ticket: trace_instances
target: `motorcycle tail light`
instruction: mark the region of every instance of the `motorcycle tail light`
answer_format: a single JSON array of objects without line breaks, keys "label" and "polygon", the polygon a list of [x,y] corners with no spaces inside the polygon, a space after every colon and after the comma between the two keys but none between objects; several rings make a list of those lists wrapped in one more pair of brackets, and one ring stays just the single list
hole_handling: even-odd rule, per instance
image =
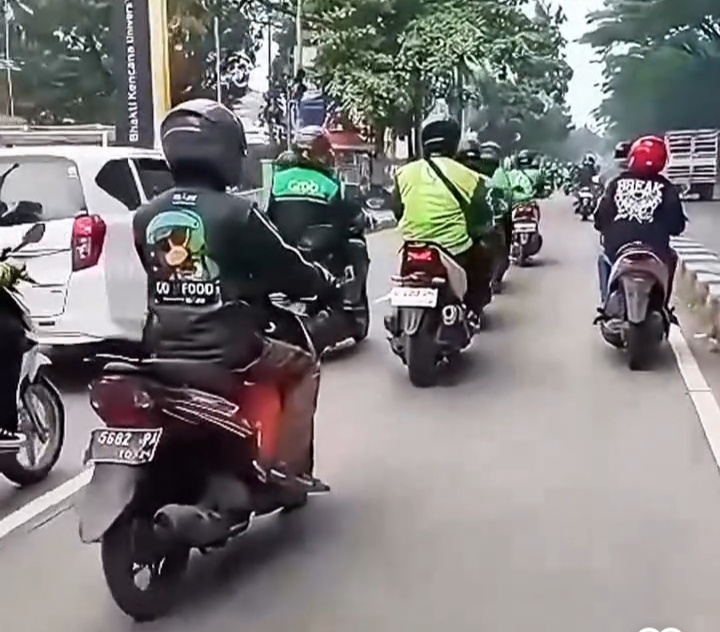
[{"label": "motorcycle tail light", "polygon": [[437,249],[431,247],[419,246],[407,246],[404,251],[401,268],[401,273],[403,276],[419,272],[435,277],[446,277],[446,272],[439,253]]},{"label": "motorcycle tail light", "polygon": [[154,403],[150,394],[144,386],[141,380],[124,376],[103,376],[91,383],[90,388],[90,405],[96,413],[109,427],[133,427],[146,428],[151,425],[154,409]]}]

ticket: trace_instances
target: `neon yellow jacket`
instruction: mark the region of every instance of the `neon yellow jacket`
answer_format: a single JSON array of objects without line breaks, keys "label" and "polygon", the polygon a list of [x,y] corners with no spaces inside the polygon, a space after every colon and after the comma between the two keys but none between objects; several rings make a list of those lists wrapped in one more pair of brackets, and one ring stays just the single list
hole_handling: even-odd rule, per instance
[{"label": "neon yellow jacket", "polygon": [[435,243],[454,255],[468,250],[476,240],[494,226],[493,212],[487,200],[487,190],[486,178],[452,159],[444,157],[430,158],[467,201],[467,208],[465,213],[451,192],[424,159],[414,161],[398,169],[395,176],[396,184],[395,188],[396,214],[403,239],[407,241],[425,241]]}]

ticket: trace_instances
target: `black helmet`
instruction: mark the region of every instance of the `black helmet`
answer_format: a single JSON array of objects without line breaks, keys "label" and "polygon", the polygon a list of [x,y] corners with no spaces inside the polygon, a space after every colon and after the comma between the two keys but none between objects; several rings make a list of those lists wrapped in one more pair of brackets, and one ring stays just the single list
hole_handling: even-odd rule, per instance
[{"label": "black helmet", "polygon": [[480,145],[477,140],[471,137],[466,137],[461,140],[458,146],[456,158],[462,162],[474,162],[478,160],[480,156]]},{"label": "black helmet", "polygon": [[486,141],[481,144],[479,157],[481,161],[495,163],[499,166],[502,159],[502,151],[500,146],[498,143],[491,141]]},{"label": "black helmet", "polygon": [[247,143],[243,125],[233,112],[220,103],[207,99],[192,99],[176,106],[166,115],[160,127],[162,147],[171,171],[176,178],[189,175],[206,177],[219,187],[234,187],[240,184],[243,162],[247,152]]},{"label": "black helmet", "polygon": [[615,147],[614,154],[614,159],[620,161],[628,159],[629,153],[633,142],[627,141],[623,141],[618,143]]},{"label": "black helmet", "polygon": [[518,167],[528,167],[532,166],[533,160],[534,157],[530,151],[526,149],[522,149],[518,154],[516,159],[516,163]]},{"label": "black helmet", "polygon": [[456,156],[461,136],[461,127],[455,119],[448,117],[432,118],[424,122],[421,131],[421,144],[424,157],[434,154],[452,158]]}]

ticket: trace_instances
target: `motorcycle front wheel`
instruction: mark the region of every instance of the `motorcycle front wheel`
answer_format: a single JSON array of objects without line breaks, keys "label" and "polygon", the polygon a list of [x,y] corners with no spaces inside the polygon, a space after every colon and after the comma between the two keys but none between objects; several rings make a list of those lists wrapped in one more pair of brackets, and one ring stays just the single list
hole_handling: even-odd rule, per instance
[{"label": "motorcycle front wheel", "polygon": [[0,473],[12,482],[22,487],[33,485],[44,481],[59,459],[65,439],[65,415],[64,406],[60,395],[56,388],[46,376],[41,374],[34,382],[28,383],[23,392],[22,397],[24,410],[19,411],[20,423],[19,431],[26,437],[26,441],[14,456],[0,465]]}]

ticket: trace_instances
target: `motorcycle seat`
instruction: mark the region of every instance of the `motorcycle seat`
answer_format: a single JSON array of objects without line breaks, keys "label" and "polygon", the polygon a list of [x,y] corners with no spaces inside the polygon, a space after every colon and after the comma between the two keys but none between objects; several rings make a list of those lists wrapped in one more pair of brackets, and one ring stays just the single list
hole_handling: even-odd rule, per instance
[{"label": "motorcycle seat", "polygon": [[103,374],[111,373],[123,375],[142,375],[154,379],[166,386],[184,388],[192,388],[231,399],[237,394],[238,385],[242,383],[242,375],[245,370],[230,370],[205,361],[180,359],[176,360],[156,359],[148,359],[135,362],[123,361],[114,361],[104,365]]}]

